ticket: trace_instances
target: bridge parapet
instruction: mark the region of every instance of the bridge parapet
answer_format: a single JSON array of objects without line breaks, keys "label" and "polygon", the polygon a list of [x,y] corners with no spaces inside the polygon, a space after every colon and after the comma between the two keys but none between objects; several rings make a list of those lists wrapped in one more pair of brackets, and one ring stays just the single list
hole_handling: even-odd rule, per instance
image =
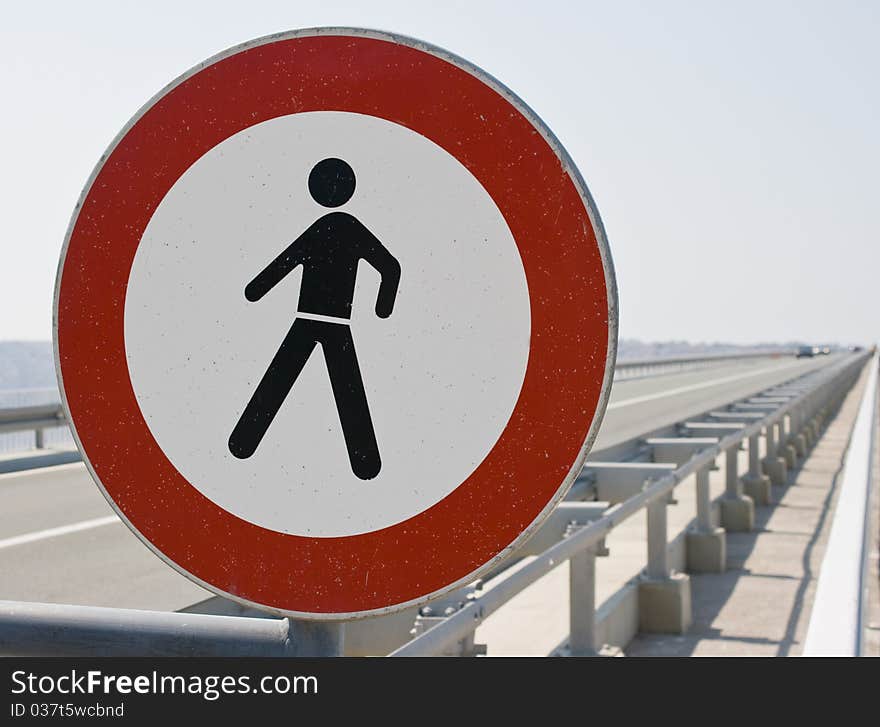
[{"label": "bridge parapet", "polygon": [[[746,441],[749,445],[749,475],[761,475],[757,444],[763,436],[770,453],[779,444],[780,420],[788,420],[788,442],[805,430],[815,432],[855,380],[867,357],[854,354],[797,380],[800,393],[754,415],[737,420],[711,419],[718,406],[706,412],[709,421],[688,420],[682,424],[702,423],[709,426],[688,427],[688,445],[675,436],[644,436],[633,440],[630,454],[621,462],[593,460],[571,493],[580,498],[596,498],[601,471],[637,472],[641,480],[637,490],[618,502],[565,502],[530,549],[514,554],[505,566],[437,613],[433,603],[422,609],[414,638],[392,650],[395,655],[423,655],[445,653],[479,653],[473,639],[476,628],[523,590],[569,560],[570,653],[601,653],[602,649],[595,602],[595,558],[605,554],[604,539],[631,516],[646,511],[648,567],[638,588],[645,593],[642,629],[685,630],[690,619],[689,589],[684,578],[669,567],[666,514],[676,487],[695,474],[697,490],[696,522],[687,539],[688,565],[695,570],[723,567],[724,530],[713,523],[707,477],[720,453],[725,453],[728,490],[722,501],[747,499],[736,466],[736,453]],[[0,639],[12,653],[87,653],[83,634],[94,628],[111,635],[115,629],[150,632],[151,617],[138,612],[72,607],[53,612],[52,645],[48,646],[44,622],[27,614],[45,615],[42,604],[8,603],[0,604]],[[345,628],[318,634],[322,627],[304,622],[269,618],[262,621],[287,624],[285,645],[277,646],[271,638],[258,637],[268,654],[284,648],[286,653],[319,654],[342,653]],[[226,654],[251,653],[236,636],[221,641]],[[203,622],[191,614],[163,614],[163,624]],[[187,653],[217,653],[216,647],[190,640]],[[119,636],[119,653],[132,654],[132,640]],[[154,647],[139,653],[163,653],[167,642],[153,641]],[[240,619],[214,623],[235,632]],[[648,596],[652,588],[659,592],[655,599]]]}]

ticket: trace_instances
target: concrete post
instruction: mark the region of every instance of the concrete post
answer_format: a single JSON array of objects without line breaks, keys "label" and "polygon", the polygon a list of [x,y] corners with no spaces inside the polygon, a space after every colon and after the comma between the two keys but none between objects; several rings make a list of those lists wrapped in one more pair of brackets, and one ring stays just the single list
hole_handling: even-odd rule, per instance
[{"label": "concrete post", "polygon": [[726,479],[725,494],[721,502],[721,524],[728,531],[751,531],[754,526],[754,503],[750,497],[742,494],[742,486],[738,476],[738,456],[739,446],[736,445],[725,451],[726,465]]},{"label": "concrete post", "polygon": [[820,437],[824,421],[824,410],[821,406],[817,411],[811,423],[813,428],[814,434],[816,441],[818,441]]},{"label": "concrete post", "polygon": [[597,654],[595,614],[595,585],[596,571],[595,566],[596,552],[595,548],[589,548],[578,553],[570,559],[570,630],[569,649],[572,656]]},{"label": "concrete post", "polygon": [[715,526],[712,516],[709,481],[710,465],[697,471],[696,481],[697,518],[695,528],[688,532],[686,538],[686,552],[687,568],[689,572],[724,572],[726,565],[726,534],[724,529]]},{"label": "concrete post", "polygon": [[811,428],[813,433],[814,441],[818,442],[821,433],[822,421],[823,401],[819,396],[819,392],[817,392],[815,405],[814,405],[811,419],[809,425]]},{"label": "concrete post", "polygon": [[759,447],[759,434],[749,437],[748,444],[749,466],[747,474],[742,478],[745,493],[750,496],[756,505],[768,505],[772,502],[770,478],[761,473]]},{"label": "concrete post", "polygon": [[698,470],[696,474],[697,525],[700,532],[709,532],[714,529],[714,524],[711,509],[711,500],[709,480],[711,465]]},{"label": "concrete post", "polygon": [[730,498],[735,498],[741,496],[741,484],[738,477],[738,446],[733,446],[725,451],[725,495]]},{"label": "concrete post", "polygon": [[803,405],[798,405],[791,412],[790,419],[792,434],[790,440],[796,451],[798,458],[805,458],[807,450],[807,441],[802,431],[803,423]]},{"label": "concrete post", "polygon": [[782,485],[786,482],[787,476],[787,469],[785,461],[778,456],[777,452],[775,436],[776,425],[772,424],[765,427],[766,450],[766,454],[763,465],[764,471],[774,485]]},{"label": "concrete post", "polygon": [[692,622],[691,598],[689,577],[685,574],[679,573],[671,574],[669,569],[667,547],[667,527],[666,500],[660,499],[647,505],[647,516],[648,562],[644,577],[639,585],[639,615],[640,629],[645,632],[662,633],[684,633]]},{"label": "concrete post", "polygon": [[35,429],[35,445],[36,449],[43,449],[45,445],[44,442],[44,429]]},{"label": "concrete post", "polygon": [[812,414],[814,403],[814,394],[810,393],[807,397],[802,407],[800,430],[805,439],[807,448],[812,448],[816,441],[813,429],[811,425]]},{"label": "concrete post", "polygon": [[785,422],[786,418],[784,414],[777,422],[779,433],[779,455],[785,460],[787,468],[789,471],[795,468],[797,458],[795,448],[788,440],[788,435],[786,431]]},{"label": "concrete post", "polygon": [[647,505],[647,541],[648,551],[647,576],[651,579],[662,580],[669,577],[667,531],[667,520],[666,501],[658,500]]}]

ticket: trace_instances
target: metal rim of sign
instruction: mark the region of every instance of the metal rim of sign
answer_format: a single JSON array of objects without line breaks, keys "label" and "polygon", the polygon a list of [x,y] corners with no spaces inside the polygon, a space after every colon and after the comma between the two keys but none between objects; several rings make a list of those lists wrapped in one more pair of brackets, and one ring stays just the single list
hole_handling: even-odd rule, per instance
[{"label": "metal rim of sign", "polygon": [[[163,88],[138,111],[114,139],[90,175],[72,215],[61,252],[55,286],[53,310],[53,341],[56,371],[62,402],[71,431],[83,457],[86,467],[113,509],[142,542],[171,567],[208,590],[239,603],[283,616],[321,620],[334,620],[358,618],[386,614],[417,606],[470,583],[503,560],[534,533],[564,496],[582,469],[584,461],[597,435],[609,399],[617,345],[618,311],[616,283],[609,249],[603,226],[594,202],[577,168],[561,144],[538,116],[514,93],[480,68],[445,50],[421,41],[388,32],[364,29],[327,27],[295,30],[263,37],[234,46],[197,65]],[[601,373],[601,384],[596,387],[595,405],[585,437],[577,436],[580,445],[573,457],[566,457],[570,464],[560,478],[552,497],[536,497],[537,501],[545,503],[536,514],[530,515],[525,525],[514,526],[515,536],[499,547],[497,542],[489,546],[482,545],[482,553],[492,553],[491,557],[468,556],[476,559],[466,572],[457,572],[454,577],[437,576],[429,590],[419,590],[419,586],[410,586],[410,597],[393,600],[388,595],[380,596],[372,602],[367,599],[353,608],[322,604],[316,610],[314,600],[309,601],[308,608],[293,608],[280,602],[277,597],[231,587],[229,582],[220,585],[198,573],[200,562],[189,562],[178,553],[176,558],[169,555],[155,541],[161,540],[162,528],[141,513],[136,517],[137,523],[128,516],[134,512],[130,502],[126,501],[127,512],[108,488],[105,481],[120,476],[105,467],[108,460],[115,462],[135,455],[142,449],[151,449],[148,441],[129,441],[125,450],[113,443],[99,453],[84,446],[82,433],[88,429],[88,423],[84,421],[77,422],[65,385],[59,330],[62,281],[74,233],[90,199],[97,179],[129,133],[164,99],[176,89],[207,69],[243,53],[281,42],[319,37],[324,38],[346,38],[354,43],[359,39],[380,41],[423,54],[448,64],[474,78],[497,95],[499,107],[505,103],[514,109],[540,138],[560,165],[564,176],[572,186],[587,216],[590,229],[584,226],[583,233],[596,246],[597,264],[603,276],[604,291],[607,307],[599,312],[602,320],[597,319],[607,330],[607,339],[604,356],[601,361],[589,361],[578,367],[590,366],[595,374]],[[456,551],[456,557],[464,557],[454,537],[449,537],[444,545],[422,536],[420,542]],[[416,568],[421,576],[427,577],[426,572],[435,564],[425,563],[432,557],[427,550]],[[88,349],[92,355],[100,341],[93,343],[80,341],[80,353],[67,359],[86,356],[82,351]],[[408,521],[377,531],[381,534],[401,527],[433,511],[436,505]],[[128,498],[138,498],[127,486],[120,489],[118,482],[113,484],[117,498],[123,491]],[[353,541],[364,536],[358,535],[345,538],[302,538],[302,540]],[[529,355],[529,363],[523,386],[524,391],[533,371],[533,349]],[[211,503],[218,510],[230,518],[229,528],[238,527],[237,518]],[[241,570],[254,567],[254,563],[233,562],[230,568]],[[448,501],[469,482],[469,478],[437,505]],[[75,366],[68,369],[68,379],[82,376]],[[259,532],[260,527],[247,523],[254,530],[256,539],[271,537]],[[135,402],[135,411],[124,412],[132,420],[139,418],[140,413]],[[535,306],[531,277],[527,268],[531,305]],[[122,342],[121,361],[125,362],[124,337],[120,334],[115,340]],[[533,330],[531,349],[536,346],[535,339],[540,338],[542,331]],[[98,364],[99,372],[109,373],[108,363]],[[315,583],[296,586],[291,582],[290,588],[315,588]],[[274,533],[276,537],[295,539],[302,537]],[[345,602],[345,597],[338,594],[334,597],[337,604]],[[141,419],[146,437],[150,437],[149,429]],[[152,481],[153,486],[166,486],[164,481]],[[302,578],[312,577],[309,572],[300,572]],[[503,438],[512,424],[509,422],[499,441]],[[128,426],[131,422],[122,418],[121,426]],[[122,283],[122,302],[124,302],[125,279]],[[522,487],[511,480],[509,488]],[[102,461],[102,466],[96,467],[93,459]],[[134,428],[135,435],[143,435],[140,429]],[[521,403],[519,400],[513,414],[516,415]],[[153,447],[162,456],[161,449],[153,443]],[[298,546],[300,551],[312,552],[307,548]],[[518,248],[522,241],[514,235]],[[313,546],[319,550],[327,543]],[[127,367],[124,376],[129,385]],[[80,358],[81,362],[98,359]],[[491,452],[477,470],[491,457]],[[321,567],[315,566],[313,570],[322,571]],[[545,352],[550,350],[544,342]],[[273,597],[276,602],[267,604]],[[448,153],[454,153],[444,146]],[[104,476],[99,475],[100,468]]]}]

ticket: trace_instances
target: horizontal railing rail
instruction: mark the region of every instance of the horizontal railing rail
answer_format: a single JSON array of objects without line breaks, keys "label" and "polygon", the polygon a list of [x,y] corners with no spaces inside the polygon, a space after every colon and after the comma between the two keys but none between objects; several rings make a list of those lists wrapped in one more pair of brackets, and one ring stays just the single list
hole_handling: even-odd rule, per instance
[{"label": "horizontal railing rail", "polygon": [[[444,654],[471,655],[481,652],[473,640],[476,628],[517,594],[565,562],[570,561],[570,654],[595,653],[601,648],[596,636],[595,557],[605,554],[604,538],[622,523],[641,511],[648,511],[646,578],[668,578],[666,510],[673,489],[689,476],[697,474],[697,525],[706,526],[710,507],[708,473],[719,455],[726,454],[727,484],[726,498],[742,497],[742,484],[737,473],[737,453],[745,441],[749,446],[749,475],[760,476],[757,444],[762,435],[766,443],[765,463],[775,463],[780,452],[816,442],[821,426],[858,377],[868,354],[854,354],[733,405],[725,412],[741,420],[733,423],[719,411],[712,420],[681,424],[693,437],[654,439],[656,446],[692,445],[692,455],[665,468],[660,464],[648,464],[649,473],[636,491],[616,502],[565,502],[523,548],[487,577],[423,607],[415,618],[414,637],[391,652],[392,657]],[[338,622],[315,622],[273,618],[220,617],[189,613],[163,613],[0,601],[0,650],[13,654],[115,655],[132,654],[252,654],[256,650],[267,655],[338,655],[344,653],[345,624]],[[595,475],[605,467],[632,476],[625,466],[592,462],[571,489],[580,498],[602,499]]]},{"label": "horizontal railing rail", "polygon": [[[635,378],[698,368],[741,360],[764,358],[774,358],[794,353],[786,348],[772,351],[736,352],[731,353],[633,359],[624,359],[617,362],[615,369],[615,378],[619,380]],[[0,434],[23,432],[34,432],[37,449],[44,446],[43,430],[67,426],[62,404],[58,400],[46,403],[5,406],[0,402]],[[50,397],[57,400],[58,395],[57,388],[34,388],[15,390],[0,390],[0,394],[19,399]]]},{"label": "horizontal railing rail", "polygon": [[20,656],[241,656],[292,656],[315,653],[332,656],[341,654],[340,624],[298,621],[294,624],[287,619],[271,619],[148,611],[87,606],[0,601],[0,654]]},{"label": "horizontal railing rail", "polygon": [[794,355],[795,349],[781,348],[773,350],[747,351],[710,354],[696,354],[662,357],[619,359],[615,367],[615,380],[624,380],[699,369],[733,362],[772,358],[777,358]]},{"label": "horizontal railing rail", "polygon": [[871,499],[874,495],[872,485],[872,469],[877,430],[878,359],[876,354],[871,362],[869,379],[865,389],[842,468],[843,475],[833,521],[819,576],[803,651],[803,656],[861,656],[863,652],[868,581]]},{"label": "horizontal railing rail", "polygon": [[14,433],[28,431],[34,432],[34,444],[37,449],[41,449],[45,446],[44,430],[67,426],[64,410],[60,403],[38,405],[22,406],[11,408],[0,409],[0,434]]},{"label": "horizontal railing rail", "polygon": [[683,363],[722,362],[740,359],[747,359],[777,357],[795,354],[795,349],[782,349],[706,354],[691,354],[676,356],[662,356],[646,358],[636,358],[622,359],[617,362],[617,367],[629,368],[634,366],[655,365],[666,363],[675,364]]},{"label": "horizontal railing rail", "polygon": [[24,406],[0,409],[0,427],[9,427],[9,431],[28,429],[34,426],[35,422],[39,423],[45,421],[52,426],[57,426],[64,423],[65,415],[60,403],[51,404]]}]

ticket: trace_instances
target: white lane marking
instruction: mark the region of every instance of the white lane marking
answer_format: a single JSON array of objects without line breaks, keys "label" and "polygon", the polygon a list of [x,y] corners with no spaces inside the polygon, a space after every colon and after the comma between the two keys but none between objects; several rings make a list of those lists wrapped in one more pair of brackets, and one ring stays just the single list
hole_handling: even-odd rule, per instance
[{"label": "white lane marking", "polygon": [[607,410],[611,410],[692,391],[707,388],[734,381],[748,378],[775,371],[783,371],[803,364],[798,362],[783,366],[776,366],[766,367],[756,371],[715,379],[708,381],[666,390],[611,403],[607,406]]},{"label": "white lane marking", "polygon": [[78,522],[63,526],[28,533],[0,540],[0,549],[3,549],[37,541],[95,528],[115,523],[121,520],[115,515],[102,517]]}]

